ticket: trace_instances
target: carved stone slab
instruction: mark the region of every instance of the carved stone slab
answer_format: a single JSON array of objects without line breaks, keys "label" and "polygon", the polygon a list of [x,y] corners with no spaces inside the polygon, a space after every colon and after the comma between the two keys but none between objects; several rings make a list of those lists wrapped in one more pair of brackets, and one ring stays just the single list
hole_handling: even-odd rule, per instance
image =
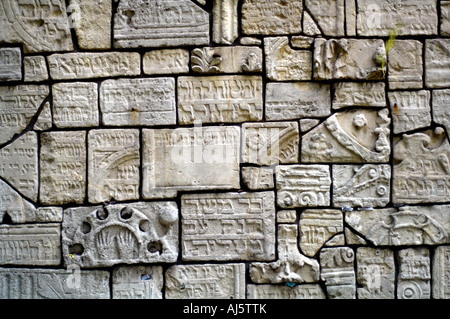
[{"label": "carved stone slab", "polygon": [[148,74],[152,75],[157,74],[170,74],[189,73],[189,51],[185,49],[164,49],[162,50],[154,50],[146,52],[143,57],[143,70],[144,74]]},{"label": "carved stone slab", "polygon": [[20,81],[22,78],[22,60],[20,48],[16,47],[9,48],[0,48],[0,81]]},{"label": "carved stone slab", "polygon": [[407,131],[430,126],[431,122],[431,117],[430,100],[431,96],[430,91],[422,90],[420,91],[397,91],[388,93],[389,100],[393,118],[393,130],[394,134],[405,132]]},{"label": "carved stone slab", "polygon": [[269,167],[242,167],[242,180],[244,185],[251,190],[261,190],[270,189],[274,188],[274,184],[273,169]]},{"label": "carved stone slab", "polygon": [[430,253],[427,248],[411,248],[398,251],[399,270],[397,288],[397,299],[431,299],[431,290],[430,286],[431,278]]},{"label": "carved stone slab", "polygon": [[219,193],[182,195],[181,199],[182,229],[182,260],[217,260],[221,261],[228,260],[270,260],[275,258],[275,215],[274,192],[258,192],[256,193]]},{"label": "carved stone slab", "polygon": [[12,223],[19,223],[36,222],[36,209],[33,204],[25,199],[18,193],[6,183],[0,179],[0,222],[1,224],[7,215],[10,219]]},{"label": "carved stone slab", "polygon": [[407,89],[422,88],[423,84],[423,60],[422,58],[423,46],[421,42],[413,40],[395,40],[393,47],[388,54],[388,73],[389,89]]},{"label": "carved stone slab", "polygon": [[450,61],[450,39],[430,39],[425,41],[425,83],[428,88],[444,88],[450,86],[450,67],[449,69]]},{"label": "carved stone slab", "polygon": [[303,284],[292,287],[276,285],[259,285],[247,284],[247,299],[327,299],[320,285],[316,284]]},{"label": "carved stone slab", "polygon": [[162,299],[163,277],[163,268],[160,266],[119,266],[112,271],[112,287],[113,299]]},{"label": "carved stone slab", "polygon": [[0,3],[0,30],[2,30],[0,37],[0,43],[23,43],[25,53],[36,52],[63,51],[68,51],[73,50],[72,40],[69,28],[69,20],[66,12],[71,12],[67,10],[65,0],[55,0],[49,1],[45,0],[27,1],[5,0]]},{"label": "carved stone slab", "polygon": [[101,129],[99,130],[91,130],[88,135],[88,159],[89,163],[88,170],[88,176],[89,180],[88,189],[88,198],[91,203],[100,203],[111,199],[120,200],[130,200],[139,198],[139,173],[140,159],[139,150],[140,146],[139,141],[139,131],[135,129]]},{"label": "carved stone slab", "polygon": [[384,78],[384,74],[381,61],[386,61],[385,45],[383,40],[377,39],[332,39],[328,40],[321,38],[316,38],[314,45],[314,80],[350,79],[361,80],[378,80]]},{"label": "carved stone slab", "polygon": [[331,183],[330,170],[328,165],[280,165],[275,168],[276,176],[277,200],[277,205],[282,208],[302,207],[327,206],[330,204],[330,189]]},{"label": "carved stone slab", "polygon": [[71,127],[84,127],[99,126],[98,102],[98,88],[97,83],[87,82],[73,82],[69,83],[57,83],[52,86],[53,102],[52,107],[54,124],[58,127],[64,128]]},{"label": "carved stone slab", "polygon": [[395,279],[395,271],[394,254],[392,250],[386,249],[380,249],[368,247],[359,247],[356,254],[357,262],[357,281],[359,286],[357,289],[358,299],[394,299]]},{"label": "carved stone slab", "polygon": [[38,183],[38,154],[37,136],[35,132],[28,132],[17,139],[0,150],[0,176],[4,179],[24,195],[34,201],[37,201]]},{"label": "carved stone slab", "polygon": [[97,270],[82,270],[70,267],[67,269],[37,269],[15,268],[0,268],[0,299],[110,299],[109,280],[109,272]]},{"label": "carved stone slab", "polygon": [[302,143],[301,158],[303,162],[309,162],[313,163],[318,162],[347,163],[351,162],[356,163],[366,162],[379,163],[388,162],[390,153],[390,144],[389,140],[390,130],[389,126],[390,122],[389,113],[387,109],[383,109],[379,111],[360,109],[354,109],[333,114],[328,119],[306,134],[302,138]]},{"label": "carved stone slab", "polygon": [[21,225],[0,225],[0,265],[24,265],[47,266],[53,265],[56,266],[60,264],[61,258],[60,224],[53,223],[51,224]]},{"label": "carved stone slab", "polygon": [[441,23],[440,28],[442,37],[443,36],[450,36],[450,1],[441,1]]},{"label": "carved stone slab", "polygon": [[358,17],[357,24],[357,32],[359,36],[389,36],[389,30],[397,30],[399,35],[426,35],[437,34],[438,22],[437,5],[435,0],[426,0],[422,1],[408,0],[363,0],[357,2]]},{"label": "carved stone slab", "polygon": [[450,194],[450,145],[446,136],[440,127],[433,132],[429,130],[408,135],[404,134],[401,139],[396,142],[394,146],[393,189],[393,202],[410,204],[417,203],[436,203],[447,202]]},{"label": "carved stone slab", "polygon": [[334,92],[332,105],[333,109],[339,109],[350,106],[371,107],[387,107],[384,82],[369,82],[365,83],[355,82],[340,82],[333,85],[333,90]]},{"label": "carved stone slab", "polygon": [[51,78],[55,80],[76,79],[104,77],[135,75],[140,75],[140,57],[139,53],[129,52],[106,52],[102,53],[80,52],[74,53],[54,54],[47,57],[48,61],[50,74]]},{"label": "carved stone slab", "polygon": [[119,4],[117,11],[114,16],[114,47],[121,48],[156,47],[178,46],[189,45],[205,45],[209,44],[209,14],[190,0],[175,0],[171,1],[161,0],[146,1],[144,0],[122,0]]},{"label": "carved stone slab", "polygon": [[345,19],[345,9],[344,0],[328,0],[324,1],[310,0],[306,0],[305,5],[308,10],[312,15],[317,22],[323,32],[325,36],[345,36],[345,29],[344,25]]},{"label": "carved stone slab", "polygon": [[277,223],[295,223],[297,219],[297,215],[296,210],[281,210],[277,212]]},{"label": "carved stone slab", "polygon": [[240,188],[239,173],[240,145],[240,128],[228,126],[221,127],[200,127],[188,128],[143,130],[143,198],[150,198],[175,197],[179,190],[225,189]]},{"label": "carved stone slab", "polygon": [[432,114],[434,122],[442,125],[446,128],[447,132],[450,132],[450,111],[448,107],[448,102],[450,99],[450,89],[443,90],[432,90],[432,102],[433,100]]},{"label": "carved stone slab", "polygon": [[41,81],[48,80],[48,72],[45,57],[43,56],[26,56],[23,58],[24,74],[24,80],[27,82],[37,82]]},{"label": "carved stone slab", "polygon": [[100,87],[100,106],[103,116],[103,124],[116,126],[119,125],[125,126],[146,125],[159,125],[176,124],[175,79],[163,77],[161,78],[119,79],[115,80],[107,80],[103,82]]},{"label": "carved stone slab", "polygon": [[75,264],[85,267],[106,267],[121,263],[130,264],[140,263],[175,262],[178,256],[178,210],[175,202],[138,202],[136,203],[111,205],[104,207],[85,207],[71,208],[64,210],[63,227],[63,260],[66,265]]},{"label": "carved stone slab", "polygon": [[85,143],[86,135],[85,131],[64,132],[45,132],[41,134],[40,165],[40,202],[49,205],[54,205],[70,203],[83,203],[85,196],[86,174],[86,147]]},{"label": "carved stone slab", "polygon": [[308,82],[295,82],[291,83],[267,83],[266,88],[266,100],[265,104],[266,110],[266,120],[290,120],[308,117],[322,117],[330,115],[331,103],[330,85]]},{"label": "carved stone slab", "polygon": [[303,255],[299,252],[297,240],[298,236],[298,229],[296,225],[286,225],[282,224],[278,226],[278,260],[270,263],[254,263],[250,264],[250,274],[251,280],[255,283],[270,283],[274,284],[285,283],[309,283],[319,281],[319,264],[316,259],[309,258]]},{"label": "carved stone slab", "polygon": [[244,0],[242,7],[242,30],[244,34],[253,35],[259,34],[264,35],[290,34],[295,33],[301,33],[302,29],[302,26],[300,22],[302,20],[303,2],[299,0],[293,0],[288,2],[280,0]]},{"label": "carved stone slab", "polygon": [[297,122],[279,122],[277,123],[244,123],[242,126],[242,155],[244,163],[250,163],[262,165],[275,165],[281,163],[297,163],[299,154],[299,131]]},{"label": "carved stone slab", "polygon": [[312,53],[308,50],[295,50],[290,47],[288,37],[268,37],[264,39],[264,49],[266,61],[266,75],[270,80],[281,81],[311,80],[312,74]]},{"label": "carved stone slab", "polygon": [[63,211],[62,207],[50,206],[46,206],[44,207],[40,207],[36,209],[36,221],[39,222],[61,222],[62,220],[63,215]]},{"label": "carved stone slab", "polygon": [[323,209],[325,210],[306,210],[301,213],[299,225],[300,233],[300,240],[299,245],[302,252],[309,257],[313,257],[325,243],[336,234],[343,232],[343,216],[340,210]]},{"label": "carved stone slab", "polygon": [[357,165],[332,165],[333,179],[333,207],[383,207],[387,205],[390,199],[390,191],[391,169],[391,165],[384,165],[366,164],[361,166]]},{"label": "carved stone slab", "polygon": [[433,258],[432,279],[432,288],[433,286],[432,295],[433,299],[450,299],[450,283],[448,279],[450,275],[450,246],[440,246],[435,249]]},{"label": "carved stone slab", "polygon": [[327,291],[329,299],[356,299],[356,282],[354,266],[355,253],[350,247],[339,247],[337,248],[323,248],[320,253],[321,279],[325,281]]},{"label": "carved stone slab", "polygon": [[383,245],[436,245],[450,243],[450,221],[448,217],[448,212],[450,205],[434,205],[432,206],[408,206],[400,207],[398,211],[396,208],[382,209],[378,209],[370,211],[357,211],[347,212],[345,218],[346,222],[359,233],[376,246]]},{"label": "carved stone slab", "polygon": [[263,89],[262,78],[259,76],[247,76],[235,75],[233,76],[186,77],[178,77],[178,115],[180,124],[193,124],[195,121],[205,123],[237,123],[249,121],[258,121],[262,120],[263,114],[263,108],[262,93]]},{"label": "carved stone slab", "polygon": [[165,299],[172,299],[245,299],[245,264],[199,264],[197,265],[175,265],[171,267],[166,271],[165,280]]},{"label": "carved stone slab", "polygon": [[33,127],[34,131],[42,131],[49,130],[53,125],[52,115],[51,113],[50,102],[48,101],[49,102],[45,102],[44,106],[39,114],[37,119]]},{"label": "carved stone slab", "polygon": [[215,43],[226,44],[232,44],[237,37],[239,36],[239,32],[238,28],[239,24],[238,13],[238,0],[213,0],[213,31],[212,38]]},{"label": "carved stone slab", "polygon": [[15,134],[23,131],[36,113],[42,103],[49,93],[49,89],[47,85],[19,85],[15,86],[0,86],[0,145],[10,140]]}]

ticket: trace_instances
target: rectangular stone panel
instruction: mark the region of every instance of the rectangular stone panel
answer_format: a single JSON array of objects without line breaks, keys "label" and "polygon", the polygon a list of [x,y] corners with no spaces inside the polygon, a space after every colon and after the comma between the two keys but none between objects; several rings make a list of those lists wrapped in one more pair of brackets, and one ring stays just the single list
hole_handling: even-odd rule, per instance
[{"label": "rectangular stone panel", "polygon": [[442,125],[446,128],[447,132],[450,132],[450,114],[448,105],[448,101],[450,101],[450,89],[445,89],[441,90],[432,90],[432,113],[433,121],[438,124]]},{"label": "rectangular stone panel", "polygon": [[339,109],[350,106],[385,107],[386,103],[385,84],[382,82],[369,82],[365,83],[355,82],[340,82],[333,85],[333,90],[334,92],[332,105],[333,109]]},{"label": "rectangular stone panel", "polygon": [[316,284],[304,284],[296,285],[292,287],[277,285],[260,285],[249,284],[247,287],[247,298],[250,299],[327,299],[320,285]]},{"label": "rectangular stone panel", "polygon": [[450,1],[441,1],[441,23],[440,28],[442,37],[443,36],[450,36]]},{"label": "rectangular stone panel", "polygon": [[86,175],[86,131],[62,131],[60,132],[46,132],[41,134],[40,165],[40,202],[49,205],[54,205],[70,203],[82,203],[85,197]]},{"label": "rectangular stone panel", "polygon": [[263,112],[263,106],[262,93],[263,89],[262,78],[259,76],[251,76],[235,75],[233,76],[184,77],[178,77],[178,118],[180,124],[192,124],[196,122],[209,123],[239,123],[247,121],[258,121],[262,120]]},{"label": "rectangular stone panel", "polygon": [[420,89],[423,85],[423,57],[422,59],[423,45],[421,42],[412,40],[395,40],[394,45],[388,53],[388,73],[389,89]]},{"label": "rectangular stone panel", "polygon": [[81,270],[75,267],[69,267],[66,269],[37,269],[15,268],[0,268],[0,299],[110,299],[109,278],[110,276],[108,271],[93,270]]},{"label": "rectangular stone panel", "polygon": [[426,39],[425,42],[425,63],[424,67],[425,71],[425,83],[426,87],[431,88],[445,88],[450,86],[450,39]]},{"label": "rectangular stone panel", "polygon": [[450,246],[438,246],[434,252],[433,260],[432,265],[432,288],[433,286],[432,295],[433,299],[450,299]]},{"label": "rectangular stone panel", "polygon": [[102,112],[102,120],[104,125],[116,126],[155,125],[163,125],[176,124],[175,79],[164,77],[162,78],[120,79],[103,81],[100,87],[100,108]]},{"label": "rectangular stone panel", "polygon": [[398,257],[399,269],[397,285],[397,299],[431,299],[431,274],[430,253],[427,248],[409,248],[398,251]]},{"label": "rectangular stone panel", "polygon": [[168,129],[143,129],[143,198],[154,198],[175,197],[178,191],[183,190],[224,189],[240,188],[239,173],[240,145],[240,127],[224,126],[220,127],[203,127]]},{"label": "rectangular stone panel", "polygon": [[37,82],[41,81],[48,80],[48,73],[45,56],[26,56],[23,58],[24,74],[24,82]]},{"label": "rectangular stone panel", "polygon": [[16,47],[10,48],[0,48],[0,81],[20,81],[22,78],[22,60],[20,48]]},{"label": "rectangular stone panel", "polygon": [[53,223],[51,224],[21,225],[0,225],[0,265],[12,265],[55,266],[60,265],[61,259],[60,224]]},{"label": "rectangular stone panel", "polygon": [[99,130],[91,130],[88,135],[88,158],[89,162],[88,173],[89,184],[88,185],[88,198],[91,203],[100,203],[111,199],[120,200],[130,200],[139,198],[139,190],[140,152],[139,131],[136,129],[101,129]]},{"label": "rectangular stone panel", "polygon": [[171,267],[166,271],[165,280],[165,299],[245,299],[245,264],[242,263],[238,264],[234,263],[232,264],[207,264],[185,265],[175,265]]},{"label": "rectangular stone panel", "polygon": [[219,193],[182,195],[181,199],[182,231],[182,258],[189,261],[212,260],[222,261],[229,260],[271,260],[275,258],[275,217],[274,192],[258,192],[256,193]]},{"label": "rectangular stone panel", "polygon": [[163,277],[163,268],[160,266],[119,266],[113,270],[112,277],[112,285],[113,299],[162,299]]},{"label": "rectangular stone panel", "polygon": [[144,74],[154,75],[155,74],[172,74],[189,73],[189,51],[185,49],[164,49],[162,50],[154,50],[146,52],[143,57],[143,70]]},{"label": "rectangular stone panel", "polygon": [[102,53],[84,52],[75,52],[77,53],[54,54],[47,57],[49,66],[50,75],[53,80],[78,79],[104,77],[140,75],[141,70],[140,64],[141,60],[139,53],[129,52],[106,52]]}]

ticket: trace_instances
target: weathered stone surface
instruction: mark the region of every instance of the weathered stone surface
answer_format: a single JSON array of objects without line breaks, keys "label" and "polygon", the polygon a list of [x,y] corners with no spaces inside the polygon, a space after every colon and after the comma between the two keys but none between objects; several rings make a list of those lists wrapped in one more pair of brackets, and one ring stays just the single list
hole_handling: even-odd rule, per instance
[{"label": "weathered stone surface", "polygon": [[448,279],[450,275],[450,246],[440,246],[435,249],[433,259],[432,266],[433,264],[432,273],[432,288],[433,286],[432,295],[433,299],[450,299],[450,283]]},{"label": "weathered stone surface", "polygon": [[290,120],[308,117],[324,117],[330,115],[331,111],[331,100],[330,85],[310,82],[294,82],[292,83],[267,83],[266,88],[266,100],[265,104],[266,110],[266,120]]},{"label": "weathered stone surface", "polygon": [[443,36],[450,36],[450,1],[441,1],[441,23],[440,28],[442,37]]},{"label": "weathered stone surface", "polygon": [[329,36],[345,36],[345,28],[344,24],[345,20],[345,11],[344,0],[306,0],[305,6],[308,11],[314,18],[317,22],[324,35]]},{"label": "weathered stone surface", "polygon": [[383,40],[377,39],[332,39],[328,40],[321,38],[316,38],[314,45],[314,59],[313,64],[314,80],[335,80],[344,79],[367,80],[376,80],[383,79],[385,76],[382,65],[382,61],[386,61],[385,45]]},{"label": "weathered stone surface", "polygon": [[0,86],[0,145],[10,140],[14,135],[23,131],[37,112],[40,106],[49,93],[49,89],[47,85],[18,85],[16,86]]},{"label": "weathered stone surface", "polygon": [[346,35],[349,36],[356,36],[357,13],[356,10],[356,0],[345,0],[345,19]]},{"label": "weathered stone surface", "polygon": [[361,36],[389,36],[389,30],[396,30],[399,35],[430,35],[437,34],[438,22],[437,5],[436,0],[423,0],[419,1],[413,0],[363,0],[357,2],[358,17],[357,24],[357,33]]},{"label": "weathered stone surface", "polygon": [[367,164],[363,165],[332,165],[333,181],[333,207],[383,207],[387,205],[390,199],[390,191],[391,169],[391,165],[384,165]]},{"label": "weathered stone surface", "polygon": [[278,260],[270,263],[254,263],[250,264],[250,274],[251,280],[255,283],[270,283],[274,284],[281,283],[304,283],[317,282],[319,279],[319,263],[314,259],[306,257],[299,252],[297,241],[298,235],[298,229],[296,225],[278,225]]},{"label": "weathered stone surface", "polygon": [[250,163],[262,165],[275,165],[281,163],[285,164],[290,163],[297,163],[299,155],[299,131],[297,122],[279,122],[277,123],[244,123],[242,126],[242,157],[244,163]]},{"label": "weathered stone surface", "polygon": [[44,207],[40,207],[36,209],[36,221],[41,223],[44,222],[44,223],[51,222],[61,222],[62,220],[63,215],[63,211],[62,207],[51,206],[48,206]]},{"label": "weathered stone surface", "polygon": [[301,23],[303,8],[303,2],[300,0],[285,1],[281,0],[244,0],[242,7],[242,30],[244,34],[253,35],[265,35],[292,34],[301,33],[302,29]]},{"label": "weathered stone surface", "polygon": [[444,88],[450,86],[450,39],[426,39],[425,42],[425,83],[428,88]]},{"label": "weathered stone surface", "polygon": [[261,45],[262,41],[261,39],[253,37],[242,37],[240,40],[240,44],[243,45],[251,45],[249,46],[257,45],[257,46]]},{"label": "weathered stone surface", "polygon": [[321,32],[319,28],[311,16],[308,12],[309,11],[304,11],[303,24],[303,31],[305,35],[312,36],[321,35]]},{"label": "weathered stone surface", "polygon": [[389,125],[390,123],[389,113],[387,109],[383,109],[379,111],[359,109],[354,109],[333,114],[325,121],[302,137],[301,161],[310,163],[319,162],[346,163],[350,162],[357,163],[365,162],[380,163],[388,162],[391,149],[389,141],[390,131]]},{"label": "weathered stone surface", "polygon": [[356,282],[354,266],[355,253],[350,247],[339,247],[337,248],[325,248],[321,250],[320,255],[321,279],[325,281],[326,288],[329,299],[356,299]]},{"label": "weathered stone surface", "polygon": [[38,117],[33,127],[34,131],[43,131],[48,130],[52,127],[53,123],[51,111],[50,106],[50,102],[46,102],[38,116]]},{"label": "weathered stone surface", "polygon": [[199,264],[197,265],[175,265],[171,267],[166,271],[165,280],[165,299],[172,299],[245,299],[245,264]]},{"label": "weathered stone surface", "polygon": [[306,210],[301,213],[299,225],[300,233],[300,240],[299,245],[301,250],[306,256],[313,257],[326,242],[336,234],[343,231],[343,213],[339,210],[323,209],[325,210]]},{"label": "weathered stone surface", "polygon": [[16,47],[9,47],[11,48],[5,47],[7,48],[0,48],[0,81],[20,81],[22,78],[22,60],[20,48]]},{"label": "weathered stone surface", "polygon": [[340,82],[333,85],[333,92],[334,92],[332,105],[333,109],[339,109],[350,106],[371,107],[386,107],[387,105],[386,101],[385,86],[384,82],[367,82],[362,83],[358,82]]},{"label": "weathered stone surface", "polygon": [[264,50],[266,62],[266,75],[271,80],[282,81],[311,80],[312,74],[312,53],[308,50],[295,50],[290,47],[288,37],[268,37],[264,39]]},{"label": "weathered stone surface", "polygon": [[430,258],[430,254],[428,248],[411,248],[398,251],[399,270],[397,288],[397,299],[431,299],[431,290],[430,285],[431,279]]},{"label": "weathered stone surface", "polygon": [[48,72],[46,62],[44,56],[26,56],[23,58],[24,74],[24,78],[25,82],[38,82],[48,80]]},{"label": "weathered stone surface", "polygon": [[88,198],[90,203],[100,203],[111,199],[118,200],[131,200],[139,198],[139,182],[140,154],[139,131],[135,129],[100,129],[98,130],[91,130],[88,135],[88,177],[89,181],[88,188]]},{"label": "weathered stone surface", "polygon": [[393,130],[394,134],[405,132],[407,131],[430,126],[431,122],[431,115],[430,100],[431,96],[430,91],[422,90],[420,91],[401,91],[389,92],[388,95],[393,118]]},{"label": "weathered stone surface", "polygon": [[327,299],[320,285],[316,284],[303,284],[292,287],[276,285],[259,285],[247,284],[247,299]]},{"label": "weathered stone surface", "polygon": [[313,37],[303,36],[292,36],[291,39],[291,46],[294,48],[305,49],[310,49],[314,42],[314,38]]},{"label": "weathered stone surface", "polygon": [[163,268],[160,266],[121,266],[114,269],[112,275],[112,294],[113,299],[162,299],[163,277]]},{"label": "weathered stone surface", "polygon": [[231,260],[271,260],[275,258],[275,215],[274,192],[258,192],[256,193],[219,193],[182,195],[181,199],[182,231],[182,256],[183,260],[195,261],[200,260],[216,260],[220,261]]},{"label": "weathered stone surface", "polygon": [[297,219],[297,214],[295,210],[282,210],[277,212],[277,223],[295,223]]},{"label": "weathered stone surface", "polygon": [[77,0],[70,0],[69,3],[68,12],[72,12],[69,18],[77,36],[78,44],[81,49],[107,49],[111,48],[111,26],[112,0],[93,0],[89,1]]},{"label": "weathered stone surface", "polygon": [[17,223],[36,222],[36,209],[33,204],[26,200],[6,183],[0,179],[0,223],[2,223],[6,216],[8,216],[12,223]]},{"label": "weathered stone surface", "polygon": [[214,0],[213,5],[213,30],[212,39],[215,43],[224,44],[232,44],[239,34],[238,31],[238,0]]},{"label": "weathered stone surface", "polygon": [[40,157],[40,202],[49,205],[54,205],[70,203],[83,203],[85,196],[86,174],[86,147],[85,143],[86,135],[86,131],[62,132],[43,132],[40,137],[41,142]]},{"label": "weathered stone surface", "polygon": [[176,118],[175,85],[175,79],[163,77],[161,78],[121,79],[103,81],[100,87],[100,107],[103,116],[102,119],[104,125],[111,125],[115,126],[119,125],[126,126],[144,125],[148,126],[153,125],[161,125],[176,124]]},{"label": "weathered stone surface", "polygon": [[376,246],[383,245],[436,245],[449,243],[450,223],[448,216],[449,205],[434,205],[432,206],[405,206],[398,209],[393,208],[383,209],[378,209],[370,211],[359,211],[347,212],[345,218],[346,222],[359,233]]},{"label": "weathered stone surface", "polygon": [[345,237],[343,233],[338,233],[340,234],[337,234],[327,241],[324,245],[324,247],[336,247],[343,246],[346,244]]},{"label": "weathered stone surface", "polygon": [[189,51],[185,49],[164,49],[162,50],[154,50],[146,52],[143,57],[143,70],[144,74],[154,75],[155,74],[174,74],[189,73]]},{"label": "weathered stone surface", "polygon": [[35,269],[13,268],[2,268],[0,271],[0,299],[110,299],[109,280],[109,272],[96,270],[80,270],[76,268],[60,269]]},{"label": "weathered stone surface", "polygon": [[320,123],[320,120],[318,119],[300,119],[299,124],[300,128],[300,132],[303,133],[307,132],[316,126]]},{"label": "weathered stone surface", "polygon": [[226,126],[222,127],[198,127],[190,128],[143,130],[143,198],[150,198],[175,197],[179,190],[226,189],[239,188],[240,128],[236,127]]},{"label": "weathered stone surface", "polygon": [[421,42],[413,40],[395,40],[393,47],[388,53],[388,73],[389,89],[409,89],[422,88],[423,84],[423,60],[422,58],[423,46]]},{"label": "weathered stone surface", "polygon": [[262,78],[259,76],[247,76],[235,75],[233,76],[184,77],[178,77],[178,119],[180,124],[207,123],[239,123],[247,121],[257,121],[262,120],[263,114],[263,106],[262,93],[263,89]]},{"label": "weathered stone surface", "polygon": [[0,265],[23,265],[46,266],[59,266],[61,258],[60,224],[51,223],[53,224],[19,225],[0,225]]},{"label": "weathered stone surface", "polygon": [[76,127],[90,127],[99,125],[98,102],[98,87],[97,83],[87,82],[71,82],[69,83],[57,83],[52,86],[53,102],[52,107],[53,121],[56,126],[61,128]]},{"label": "weathered stone surface", "polygon": [[191,62],[192,70],[197,73],[223,73],[262,72],[262,51],[260,48],[251,46],[235,46],[231,47],[208,47],[193,49],[191,56]]},{"label": "weathered stone surface", "polygon": [[274,187],[273,169],[269,167],[242,167],[242,180],[244,185],[251,190],[263,190],[275,188]]},{"label": "weathered stone surface", "polygon": [[448,106],[448,101],[450,101],[450,89],[443,90],[432,90],[432,99],[433,103],[432,108],[432,112],[433,120],[435,123],[443,125],[446,129],[448,134],[450,131],[450,109]]},{"label": "weathered stone surface", "polygon": [[78,79],[104,77],[140,75],[140,67],[141,59],[139,53],[129,52],[107,52],[103,53],[75,52],[77,53],[54,54],[47,57],[49,67],[50,75],[53,80]]},{"label": "weathered stone surface", "polygon": [[347,245],[367,245],[367,241],[357,234],[352,230],[347,227],[344,228],[345,237],[345,241]]},{"label": "weathered stone surface", "polygon": [[21,193],[32,200],[37,202],[38,182],[38,172],[37,135],[33,132],[28,132],[23,135],[13,142],[0,150],[0,176],[14,187]]},{"label": "weathered stone surface", "polygon": [[64,210],[62,241],[63,260],[66,265],[75,264],[85,267],[106,267],[121,263],[130,264],[142,263],[175,262],[178,256],[178,210],[175,202],[138,202],[127,204],[120,204],[105,206],[68,208]]},{"label": "weathered stone surface", "polygon": [[395,281],[395,271],[394,254],[392,250],[366,247],[361,247],[357,249],[356,257],[357,259],[357,281],[359,286],[357,289],[358,299],[394,299]]},{"label": "weathered stone surface", "polygon": [[275,168],[276,176],[277,200],[277,205],[282,208],[302,207],[325,206],[330,205],[330,195],[331,179],[329,166],[325,165],[280,165]]},{"label": "weathered stone surface", "polygon": [[428,130],[408,135],[404,134],[401,139],[396,141],[394,145],[393,186],[393,202],[410,204],[417,203],[438,203],[447,202],[450,194],[450,145],[442,128],[438,128],[434,131]]},{"label": "weathered stone surface", "polygon": [[142,0],[122,0],[119,4],[117,11],[114,16],[114,47],[119,48],[160,47],[191,45],[205,45],[209,44],[209,14],[190,0],[175,0],[171,1],[159,0],[148,1]]},{"label": "weathered stone surface", "polygon": [[65,51],[73,50],[72,40],[69,28],[69,20],[67,14],[66,4],[64,0],[56,0],[48,1],[44,0],[28,1],[5,0],[0,3],[0,30],[2,30],[0,37],[0,43],[23,43],[25,53],[34,52]]}]

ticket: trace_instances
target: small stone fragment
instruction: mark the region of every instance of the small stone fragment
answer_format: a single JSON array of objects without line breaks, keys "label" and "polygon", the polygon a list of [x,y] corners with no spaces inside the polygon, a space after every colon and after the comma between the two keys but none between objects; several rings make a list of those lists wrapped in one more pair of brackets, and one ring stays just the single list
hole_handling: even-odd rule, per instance
[{"label": "small stone fragment", "polygon": [[20,81],[22,78],[22,56],[20,48],[16,47],[11,47],[9,48],[0,48],[0,82],[5,81],[5,82],[10,81]]},{"label": "small stone fragment", "polygon": [[165,49],[161,50],[154,50],[146,52],[143,57],[143,70],[144,74],[154,75],[159,74],[181,74],[189,72],[189,51],[185,49]]},{"label": "small stone fragment", "polygon": [[36,209],[36,221],[39,222],[62,222],[63,213],[63,209],[60,207],[51,206],[48,206],[44,207],[40,207]]},{"label": "small stone fragment", "polygon": [[282,210],[277,212],[277,223],[295,223],[297,219],[297,214],[295,210]]},{"label": "small stone fragment", "polygon": [[391,90],[398,89],[420,89],[423,85],[423,60],[422,58],[423,46],[421,42],[412,40],[395,40],[393,47],[388,53],[388,75],[389,87]]},{"label": "small stone fragment", "polygon": [[431,299],[431,290],[430,286],[431,282],[430,255],[428,248],[411,248],[398,251],[399,270],[397,288],[397,299]]},{"label": "small stone fragment", "polygon": [[306,0],[305,6],[309,13],[311,13],[317,22],[324,35],[329,36],[345,36],[345,28],[344,24],[345,18],[345,11],[344,0]]},{"label": "small stone fragment", "polygon": [[46,62],[44,56],[25,56],[23,60],[24,68],[24,78],[25,82],[38,82],[48,80],[48,72]]},{"label": "small stone fragment", "polygon": [[34,205],[25,199],[18,193],[6,183],[0,179],[0,198],[2,199],[0,202],[0,222],[1,224],[5,218],[5,221],[8,216],[12,223],[18,224],[21,223],[28,223],[36,221],[36,209]]},{"label": "small stone fragment", "polygon": [[212,38],[215,43],[224,44],[232,44],[239,34],[238,29],[238,0],[214,0],[213,5],[213,31]]},{"label": "small stone fragment", "polygon": [[448,101],[450,101],[450,89],[443,90],[432,90],[432,102],[433,100],[432,110],[433,120],[435,123],[443,125],[446,129],[448,134],[450,133],[450,109],[448,106]]},{"label": "small stone fragment", "polygon": [[440,28],[442,37],[443,36],[450,36],[450,1],[441,1],[441,24]]},{"label": "small stone fragment", "polygon": [[334,110],[350,106],[371,107],[387,107],[385,91],[385,84],[382,82],[368,82],[364,83],[356,82],[340,82],[333,85],[333,91],[334,93],[332,106]]},{"label": "small stone fragment", "polygon": [[242,167],[242,180],[245,186],[251,190],[264,190],[274,188],[273,169],[269,167]]},{"label": "small stone fragment", "polygon": [[424,67],[425,71],[425,85],[429,88],[445,88],[450,86],[450,69],[448,66],[450,63],[450,39],[427,39],[425,42],[425,63]]},{"label": "small stone fragment", "polygon": [[163,277],[163,268],[160,266],[119,266],[112,271],[112,299],[162,299]]},{"label": "small stone fragment", "polygon": [[433,264],[432,273],[432,288],[433,286],[432,295],[433,299],[450,299],[450,282],[445,278],[449,278],[450,274],[450,246],[440,246],[435,249],[433,259],[432,266]]},{"label": "small stone fragment", "polygon": [[265,284],[267,285],[261,285],[247,284],[247,299],[327,299],[320,285],[316,284],[306,284],[296,285],[292,288],[287,286],[273,285]]}]

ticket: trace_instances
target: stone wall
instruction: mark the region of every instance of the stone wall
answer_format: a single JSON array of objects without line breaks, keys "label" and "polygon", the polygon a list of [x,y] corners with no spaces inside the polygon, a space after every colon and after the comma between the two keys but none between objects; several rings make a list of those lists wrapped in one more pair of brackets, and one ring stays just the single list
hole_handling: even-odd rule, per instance
[{"label": "stone wall", "polygon": [[0,298],[241,298],[450,299],[450,275],[450,1],[424,0],[69,0],[5,0],[0,3]]}]

